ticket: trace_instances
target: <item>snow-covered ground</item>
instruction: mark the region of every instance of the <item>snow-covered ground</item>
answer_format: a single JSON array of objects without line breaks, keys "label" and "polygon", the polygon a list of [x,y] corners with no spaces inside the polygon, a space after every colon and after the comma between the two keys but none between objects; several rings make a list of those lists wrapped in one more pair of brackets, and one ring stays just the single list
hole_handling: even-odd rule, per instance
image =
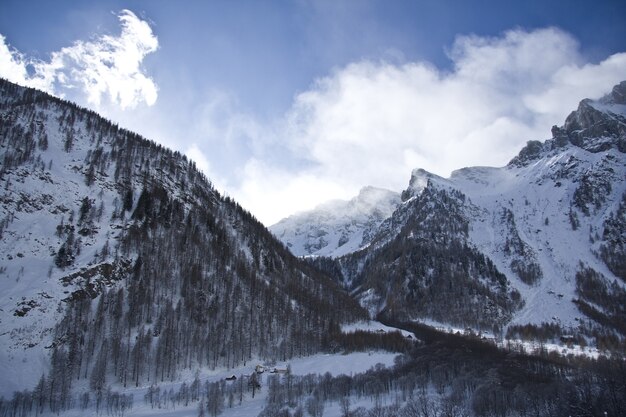
[{"label": "snow-covered ground", "polygon": [[[279,362],[265,365],[267,371],[260,375],[261,379],[261,388],[253,399],[247,390],[241,406],[238,401],[230,409],[226,403],[224,411],[220,416],[229,417],[249,417],[258,415],[265,408],[268,391],[267,380],[273,368],[286,369],[289,365],[293,375],[322,374],[329,373],[333,376],[344,375],[351,375],[364,372],[379,364],[389,367],[393,366],[397,354],[386,352],[355,352],[347,354],[320,354],[302,358],[298,358],[285,362]],[[169,403],[161,408],[155,408],[143,401],[149,386],[123,389],[119,386],[112,386],[114,391],[133,396],[133,407],[125,412],[125,416],[156,416],[167,417],[194,416],[198,415],[198,402],[191,403],[186,407]],[[200,370],[198,375],[202,384],[206,382],[217,382],[233,375],[239,377],[251,374],[260,362],[253,361],[247,365],[231,369],[209,370]],[[166,382],[158,384],[161,392],[172,390],[177,393],[183,383],[191,384],[195,377],[195,372],[188,371],[177,383]],[[98,415],[94,407],[82,411],[77,408],[62,413],[63,417],[86,416],[94,416]],[[340,416],[339,404],[329,404],[324,416]],[[355,406],[371,407],[372,403],[368,398],[355,402]]]},{"label": "snow-covered ground", "polygon": [[389,332],[400,331],[402,335],[406,337],[408,336],[415,337],[411,332],[401,329],[385,325],[377,321],[361,321],[359,322],[343,325],[341,326],[342,332],[347,333],[353,332],[359,330],[373,332]]},{"label": "snow-covered ground", "polygon": [[[530,354],[537,354],[542,351],[547,352],[555,352],[564,356],[572,355],[577,356],[585,356],[591,358],[597,358],[601,355],[607,356],[611,353],[601,351],[595,347],[574,345],[569,346],[557,343],[544,343],[537,341],[532,341],[516,339],[497,338],[493,333],[484,331],[475,331],[474,334],[484,339],[492,342],[502,349],[509,349],[526,352]],[[439,322],[429,319],[420,319],[415,321],[434,328],[439,331],[454,334],[466,334],[469,329],[464,329],[444,323]]]},{"label": "snow-covered ground", "polygon": [[[226,402],[221,417],[255,417],[267,406],[268,386],[268,378],[274,368],[285,369],[289,366],[293,375],[322,374],[329,373],[333,376],[355,374],[364,372],[379,364],[389,367],[393,366],[397,353],[378,352],[358,352],[347,354],[319,354],[307,357],[293,359],[289,361],[263,364],[266,370],[260,377],[262,386],[253,399],[247,389],[241,405],[237,399],[231,408]],[[190,402],[188,406],[167,402],[154,408],[144,400],[149,386],[124,389],[118,385],[111,388],[121,393],[133,396],[133,407],[125,411],[123,415],[140,417],[147,416],[171,417],[198,416],[199,402]],[[554,344],[544,344],[514,340],[501,340],[496,342],[500,348],[523,349],[531,354],[542,348],[548,352],[555,351],[561,354],[584,355],[597,358],[600,353],[597,349],[574,347],[570,348]],[[260,361],[252,361],[246,365],[231,369],[220,369],[213,371],[205,369],[198,372],[201,383],[221,381],[232,375],[239,377],[251,374]],[[359,408],[370,409],[377,405],[387,406],[393,404],[397,399],[392,395],[379,397],[377,404],[372,397],[350,397],[350,410]],[[343,326],[342,330],[346,332],[361,330],[376,332],[381,331],[389,332],[399,330],[406,335],[411,333],[375,321],[355,323]],[[171,390],[177,393],[183,382],[190,386],[197,372],[188,371],[176,382],[166,382],[158,384],[161,392]],[[418,321],[442,331],[453,333],[465,333],[464,329],[431,320]],[[82,410],[77,408],[61,413],[65,417],[90,416],[104,415],[101,409],[100,414],[93,407]],[[342,413],[341,405],[337,402],[325,402],[324,407],[324,417],[340,417]],[[482,332],[480,336],[495,340],[493,335],[488,332]],[[57,415],[47,412],[42,415]]]}]

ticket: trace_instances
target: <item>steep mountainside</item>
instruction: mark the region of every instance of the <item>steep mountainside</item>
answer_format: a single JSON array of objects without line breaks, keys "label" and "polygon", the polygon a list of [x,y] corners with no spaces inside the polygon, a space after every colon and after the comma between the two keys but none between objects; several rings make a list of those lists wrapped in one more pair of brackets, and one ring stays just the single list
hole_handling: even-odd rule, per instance
[{"label": "steep mountainside", "polygon": [[271,231],[284,242],[293,253],[298,256],[328,256],[335,257],[350,253],[367,245],[373,237],[373,233],[382,222],[391,215],[400,203],[400,194],[391,191],[373,187],[365,187],[360,191],[359,195],[349,201],[332,201],[324,204],[311,211],[293,215],[270,227]]},{"label": "steep mountainside", "polygon": [[363,317],[364,311],[326,276],[294,257],[260,223],[230,199],[220,196],[207,179],[183,156],[117,127],[94,113],[49,95],[0,80],[0,323],[0,395],[23,389],[41,388],[52,411],[65,408],[71,386],[78,384],[99,392],[113,382],[125,385],[176,379],[182,370],[200,367],[232,367],[255,358],[285,358],[317,352],[328,342],[327,335],[341,323]]},{"label": "steep mountainside", "polygon": [[457,325],[497,329],[507,325],[514,332],[522,332],[516,325],[548,323],[553,335],[576,333],[600,340],[617,342],[626,336],[626,312],[624,308],[626,271],[626,82],[622,82],[607,96],[597,101],[583,100],[562,126],[552,128],[552,138],[544,142],[532,141],[506,166],[501,168],[474,167],[457,170],[448,180],[418,169],[414,171],[408,188],[402,194],[402,203],[373,233],[368,247],[338,258],[336,264],[320,263],[352,289],[372,314],[382,313],[403,318],[426,318]]}]

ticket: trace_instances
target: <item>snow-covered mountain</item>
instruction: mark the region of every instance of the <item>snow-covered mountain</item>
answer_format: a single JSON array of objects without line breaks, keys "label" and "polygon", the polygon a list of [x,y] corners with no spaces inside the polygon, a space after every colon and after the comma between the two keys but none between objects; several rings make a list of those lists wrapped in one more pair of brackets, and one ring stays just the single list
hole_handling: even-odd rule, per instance
[{"label": "snow-covered mountain", "polygon": [[364,187],[357,196],[348,201],[336,200],[325,203],[317,207],[313,210],[293,215],[269,227],[270,231],[285,243],[296,256],[325,256],[336,257],[353,252],[369,244],[374,232],[386,218],[390,216],[400,203],[400,195],[392,191],[373,187]]},{"label": "snow-covered mountain", "polygon": [[140,385],[152,380],[175,380],[182,369],[233,367],[255,358],[284,358],[320,351],[326,331],[344,321],[364,317],[359,305],[328,278],[288,252],[270,232],[232,200],[221,196],[198,169],[183,156],[129,132],[74,104],[0,80],[0,380],[0,395],[10,396],[14,390],[33,389],[39,379],[49,389],[46,403],[52,411],[64,409],[71,387],[77,385],[99,391],[110,385]]},{"label": "snow-covered mountain", "polygon": [[[573,409],[593,416],[608,408],[609,415],[624,415],[620,361],[581,365],[527,357],[476,339],[441,334],[426,326],[401,320],[419,318],[496,330],[506,327],[526,336],[541,332],[624,350],[626,227],[624,82],[601,102],[584,101],[548,142],[532,142],[505,168],[464,168],[447,180],[417,169],[401,197],[385,190],[364,189],[356,200],[328,205],[327,235],[348,237],[342,248],[354,250],[341,256],[296,258],[264,227],[234,201],[221,196],[189,160],[69,102],[0,80],[0,413],[4,415],[289,415],[318,414],[339,415],[413,415],[417,413],[478,415],[533,412],[538,415],[569,415]],[[358,322],[367,315],[354,298],[370,309],[407,330],[401,334],[388,325]],[[515,327],[510,324],[537,322],[552,314],[550,327]],[[275,369],[261,377],[253,366],[261,362]],[[356,298],[341,290],[329,276],[343,280]],[[374,349],[408,353],[401,357]],[[311,266],[317,262],[326,274]]]},{"label": "snow-covered mountain", "polygon": [[[465,326],[500,329],[517,325],[546,323],[564,333],[577,332],[593,339],[603,332],[614,333],[619,341],[626,335],[626,312],[624,308],[626,271],[626,82],[621,82],[608,96],[596,101],[586,99],[567,117],[564,126],[552,128],[552,138],[544,142],[532,141],[504,168],[476,167],[460,169],[446,179],[419,169],[415,170],[396,210],[371,233],[368,246],[337,259],[338,266],[328,269],[342,272],[340,278],[373,314],[381,313],[406,318],[424,318]],[[285,230],[279,237],[289,245],[293,231]],[[317,230],[319,223],[308,225],[297,224],[300,230]]]}]

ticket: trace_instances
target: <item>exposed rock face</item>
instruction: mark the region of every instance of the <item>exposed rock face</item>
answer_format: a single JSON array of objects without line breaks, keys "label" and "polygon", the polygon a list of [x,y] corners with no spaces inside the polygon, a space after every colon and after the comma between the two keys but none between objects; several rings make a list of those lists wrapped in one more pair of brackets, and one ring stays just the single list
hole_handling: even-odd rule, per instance
[{"label": "exposed rock face", "polygon": [[591,152],[600,152],[615,147],[622,152],[626,152],[626,106],[624,99],[626,92],[626,81],[614,87],[610,94],[595,102],[588,99],[581,101],[579,108],[568,116],[565,122],[564,129],[573,144]]},{"label": "exposed rock face", "polygon": [[571,144],[593,153],[603,152],[613,148],[622,153],[626,153],[626,106],[624,102],[626,93],[626,82],[622,82],[614,87],[611,93],[596,101],[585,99],[580,102],[578,109],[570,113],[562,127],[554,126],[551,131],[553,138],[543,143],[536,141],[530,141],[510,163],[510,165],[520,166],[544,156],[551,151],[557,152],[567,145]]}]

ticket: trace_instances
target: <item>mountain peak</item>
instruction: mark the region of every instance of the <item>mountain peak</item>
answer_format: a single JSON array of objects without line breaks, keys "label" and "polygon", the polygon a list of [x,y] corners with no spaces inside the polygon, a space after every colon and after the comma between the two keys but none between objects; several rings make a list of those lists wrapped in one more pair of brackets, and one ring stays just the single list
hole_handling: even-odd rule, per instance
[{"label": "mountain peak", "polygon": [[360,190],[358,195],[349,201],[349,203],[354,205],[363,207],[364,206],[371,207],[376,206],[381,203],[388,202],[397,198],[398,193],[390,190],[385,189],[372,186],[365,186]]},{"label": "mountain peak", "polygon": [[408,188],[402,192],[402,201],[406,201],[411,198],[420,195],[423,190],[434,180],[439,182],[440,181],[446,181],[443,178],[435,174],[429,172],[421,168],[417,168],[412,171],[411,177]]},{"label": "mountain peak", "polygon": [[611,104],[626,105],[626,80],[614,86],[611,92],[599,100],[601,102],[607,104]]},{"label": "mountain peak", "polygon": [[526,145],[515,158],[510,161],[508,165],[522,166],[543,156],[547,153],[567,146],[572,145],[593,153],[601,152],[614,148],[621,152],[626,154],[626,80],[614,86],[610,93],[597,100],[583,99],[576,110],[569,114],[562,127],[552,126],[552,138],[544,142],[536,141],[528,141]]},{"label": "mountain peak", "polygon": [[333,200],[322,204],[310,211],[299,213],[282,220],[269,228],[273,233],[286,243],[292,252],[299,256],[326,256],[337,257],[356,250],[369,243],[374,229],[394,211],[400,202],[400,195],[396,192],[371,186],[361,188],[358,195],[348,201],[342,200]]}]

